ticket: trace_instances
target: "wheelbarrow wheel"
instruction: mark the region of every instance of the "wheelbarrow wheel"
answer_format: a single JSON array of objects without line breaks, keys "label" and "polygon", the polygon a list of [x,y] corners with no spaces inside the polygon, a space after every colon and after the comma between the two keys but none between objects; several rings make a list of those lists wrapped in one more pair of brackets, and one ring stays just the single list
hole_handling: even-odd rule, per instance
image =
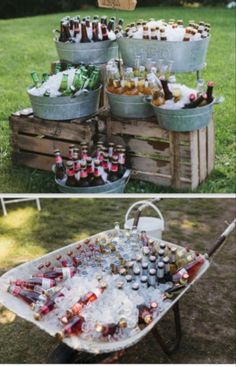
[{"label": "wheelbarrow wheel", "polygon": [[83,364],[92,364],[101,363],[105,358],[109,356],[109,354],[104,355],[104,354],[99,355],[95,355],[84,352],[79,352],[71,348],[65,344],[61,342],[57,347],[50,355],[47,362],[49,364],[68,364],[72,363]]}]

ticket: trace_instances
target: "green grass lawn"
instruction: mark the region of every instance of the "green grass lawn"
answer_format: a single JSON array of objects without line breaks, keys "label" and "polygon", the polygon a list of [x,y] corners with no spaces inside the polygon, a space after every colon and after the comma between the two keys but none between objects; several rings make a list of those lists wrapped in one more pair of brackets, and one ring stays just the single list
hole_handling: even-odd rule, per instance
[{"label": "green grass lawn", "polygon": [[[134,346],[128,349],[125,355],[120,362],[128,364],[153,364],[224,363],[233,363],[235,358],[235,291],[235,280],[233,275],[235,271],[235,259],[236,253],[232,234],[228,242],[214,258],[210,268],[201,280],[181,299],[180,308],[182,321],[183,335],[179,350],[171,356],[165,355],[151,333]],[[119,221],[123,227],[125,212],[136,199],[124,199],[118,200],[112,199],[41,199],[42,212],[37,212],[34,203],[25,203],[8,205],[8,217],[0,216],[0,276],[9,269],[72,243],[113,227],[115,221]],[[168,199],[161,201],[158,205],[165,219],[165,231],[162,237],[168,241],[200,251],[204,251],[212,245],[225,228],[225,221],[231,222],[234,216],[235,204],[233,199]],[[48,356],[57,345],[57,340],[35,326],[12,313],[0,304],[0,363],[46,363]],[[173,323],[171,311],[160,324],[160,329],[166,340],[171,336]],[[146,212],[145,215],[153,215],[153,212]]]},{"label": "green grass lawn", "polygon": [[[10,135],[8,118],[11,113],[30,105],[26,92],[26,87],[31,83],[29,75],[32,70],[43,72],[49,70],[51,61],[57,60],[57,54],[52,39],[52,30],[58,27],[59,20],[64,14],[51,15],[19,19],[0,21],[1,40],[0,47],[0,99],[0,192],[34,192],[43,193],[56,192],[56,188],[53,182],[53,175],[46,173],[22,167],[12,166],[11,157],[11,149],[9,141]],[[213,193],[224,192],[230,193],[235,191],[235,185],[234,164],[236,156],[235,151],[234,131],[235,93],[235,43],[234,12],[224,8],[203,8],[195,9],[158,7],[152,8],[138,9],[134,12],[121,12],[117,14],[123,16],[127,22],[133,19],[154,17],[159,18],[182,18],[186,23],[189,19],[202,20],[212,24],[212,38],[207,58],[208,67],[204,71],[202,75],[205,80],[214,80],[216,84],[216,95],[225,97],[225,103],[215,107],[216,143],[216,162],[215,169],[207,181],[198,188],[198,192],[209,192]],[[150,184],[131,181],[128,186],[127,192],[173,192],[173,189],[157,187]],[[99,14],[106,13],[111,16],[112,11],[97,9],[93,11],[80,12],[81,15],[98,13]],[[185,81],[194,86],[195,80],[195,74],[190,75],[184,75],[181,81]]]}]

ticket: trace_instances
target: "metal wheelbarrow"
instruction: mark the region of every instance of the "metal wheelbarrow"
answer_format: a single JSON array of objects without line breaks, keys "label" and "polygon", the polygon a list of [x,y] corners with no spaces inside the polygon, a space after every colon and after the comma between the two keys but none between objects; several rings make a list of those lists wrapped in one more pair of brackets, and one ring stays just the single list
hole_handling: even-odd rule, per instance
[{"label": "metal wheelbarrow", "polygon": [[[191,287],[208,269],[210,265],[208,258],[211,258],[222,245],[230,234],[235,229],[236,223],[235,219],[228,227],[211,248],[207,252],[207,257],[194,279],[178,294],[174,300],[168,303],[167,307],[148,325],[143,329],[126,339],[112,342],[105,342],[87,341],[76,336],[74,341],[70,339],[64,339],[64,342],[60,344],[48,358],[48,363],[111,363],[116,361],[124,354],[126,349],[134,345],[150,332],[152,332],[153,336],[166,354],[170,355],[176,351],[180,344],[182,333],[179,306],[179,300]],[[33,273],[37,267],[44,261],[53,261],[56,255],[64,255],[69,251],[74,249],[79,244],[85,243],[85,241],[79,241],[78,243],[70,245],[46,255],[29,263],[20,266],[3,275],[0,279],[0,302],[18,315],[35,324],[40,328],[46,331],[51,335],[55,335],[55,331],[49,328],[46,321],[36,321],[26,308],[22,308],[22,302],[6,292],[6,286],[11,278],[16,278],[19,274],[25,276]],[[175,330],[176,337],[173,345],[168,345],[161,336],[157,327],[158,323],[171,308],[174,312]],[[114,230],[110,230],[91,237],[91,240],[103,238],[112,234]],[[139,213],[137,217],[137,223],[140,217]],[[174,245],[165,241],[167,245]],[[142,205],[143,209],[147,205]]]}]

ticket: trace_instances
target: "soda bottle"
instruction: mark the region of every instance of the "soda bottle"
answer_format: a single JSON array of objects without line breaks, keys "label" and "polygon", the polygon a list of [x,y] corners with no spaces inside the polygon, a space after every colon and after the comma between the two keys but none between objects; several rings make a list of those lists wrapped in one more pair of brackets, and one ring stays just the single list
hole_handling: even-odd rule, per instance
[{"label": "soda bottle", "polygon": [[55,162],[55,174],[56,178],[62,180],[65,176],[66,169],[65,168],[61,155],[60,150],[56,150],[55,152],[54,150]]},{"label": "soda bottle", "polygon": [[120,178],[122,178],[124,175],[126,171],[126,158],[125,160],[126,149],[123,148],[119,150],[118,165],[118,173]]},{"label": "soda bottle", "polygon": [[198,98],[193,101],[189,103],[184,105],[183,109],[189,109],[199,107],[203,105],[206,105],[207,103],[207,94],[203,94],[198,97]]},{"label": "soda bottle", "polygon": [[137,307],[139,311],[139,321],[140,323],[144,323],[148,325],[149,324],[152,322],[153,318],[149,308],[145,305],[138,305]]},{"label": "soda bottle", "polygon": [[78,186],[78,182],[75,177],[74,165],[73,161],[68,161],[66,165],[67,165],[67,176],[66,185],[70,187],[74,187]]},{"label": "soda bottle", "polygon": [[103,337],[114,336],[115,334],[118,330],[118,325],[114,323],[110,323],[110,324],[103,325],[99,323],[96,326],[95,330],[103,336]]},{"label": "soda bottle", "polygon": [[25,302],[32,306],[38,301],[44,301],[47,299],[39,293],[34,291],[25,290],[18,286],[14,286],[12,285],[8,287],[8,292],[16,297],[20,298]]},{"label": "soda bottle", "polygon": [[64,267],[62,268],[55,268],[54,270],[42,273],[37,274],[37,277],[39,277],[51,279],[56,279],[58,278],[63,279],[63,280],[72,278],[75,274],[75,268]]},{"label": "soda bottle", "polygon": [[88,304],[93,302],[97,300],[97,298],[96,294],[92,292],[88,292],[85,296],[80,298],[78,302],[75,304],[74,304],[72,308],[67,310],[66,313],[67,317],[70,318],[77,315],[77,316],[80,315],[82,309]]},{"label": "soda bottle", "polygon": [[60,290],[54,294],[46,303],[39,308],[38,313],[37,311],[34,315],[35,320],[39,321],[44,316],[51,312],[53,310],[54,310],[56,304],[55,301],[58,297],[61,297],[65,295]]},{"label": "soda bottle", "polygon": [[108,175],[108,181],[113,182],[114,182],[120,179],[118,169],[118,157],[114,157],[114,155],[112,159],[112,164],[111,169]]},{"label": "soda bottle", "polygon": [[79,335],[82,331],[82,327],[84,322],[84,318],[81,316],[76,316],[71,319],[69,323],[64,326],[63,331],[56,333],[56,337],[60,340],[62,340],[66,337],[68,337],[72,335]]},{"label": "soda bottle", "polygon": [[92,183],[93,186],[100,186],[105,184],[105,182],[102,177],[101,172],[100,161],[98,160],[96,160],[94,164],[95,165],[94,172],[94,177]]},{"label": "soda bottle", "polygon": [[73,161],[74,153],[75,145],[70,145],[69,148],[68,156],[70,161]]},{"label": "soda bottle", "polygon": [[34,289],[35,286],[40,286],[44,289],[47,289],[55,286],[56,284],[55,280],[41,277],[33,277],[31,278],[26,280],[22,280],[18,279],[12,283],[19,287],[30,289]]},{"label": "soda bottle", "polygon": [[88,177],[86,162],[84,161],[82,161],[81,164],[80,181],[79,179],[78,186],[81,187],[89,187],[90,185],[90,181]]}]

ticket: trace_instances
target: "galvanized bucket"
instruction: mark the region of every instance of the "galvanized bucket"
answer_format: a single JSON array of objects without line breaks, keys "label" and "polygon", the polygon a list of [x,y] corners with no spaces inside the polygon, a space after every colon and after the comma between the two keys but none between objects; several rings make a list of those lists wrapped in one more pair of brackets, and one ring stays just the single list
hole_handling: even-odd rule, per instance
[{"label": "galvanized bucket", "polygon": [[34,115],[40,118],[47,120],[57,120],[55,121],[69,120],[89,116],[96,113],[99,107],[100,96],[102,87],[101,85],[98,89],[85,94],[84,93],[79,96],[73,97],[55,97],[53,98],[41,96],[35,96],[31,94],[28,89],[28,93],[31,102]]},{"label": "galvanized bucket", "polygon": [[56,185],[57,183],[58,188],[61,193],[74,194],[107,194],[124,193],[126,185],[127,185],[131,175],[131,171],[127,170],[123,177],[113,183],[108,183],[104,185],[95,187],[82,188],[78,187],[69,187],[61,183],[59,180],[55,179]]},{"label": "galvanized bucket", "polygon": [[116,41],[106,41],[90,43],[66,43],[60,42],[54,39],[56,47],[60,60],[60,61],[75,64],[85,63],[86,64],[93,64],[98,65],[107,63],[110,59],[118,57],[118,46]]},{"label": "galvanized bucket", "polygon": [[213,106],[222,102],[222,99],[215,99],[212,103],[207,105],[203,107],[199,107],[192,109],[180,109],[176,110],[157,107],[152,104],[153,109],[159,125],[163,128],[167,130],[179,132],[188,132],[200,129],[206,127],[210,122],[212,118]]},{"label": "galvanized bucket", "polygon": [[112,115],[116,117],[123,118],[132,119],[130,118],[145,119],[154,116],[154,113],[152,108],[145,100],[143,96],[130,96],[114,94],[106,91]]},{"label": "galvanized bucket", "polygon": [[147,58],[150,58],[154,61],[161,59],[165,62],[173,61],[173,66],[172,68],[173,72],[191,72],[203,69],[205,66],[206,56],[209,44],[210,37],[203,39],[189,42],[177,41],[152,41],[123,38],[117,40],[122,57],[126,66],[135,67],[135,56],[138,55],[141,57],[141,64],[145,66]]}]

